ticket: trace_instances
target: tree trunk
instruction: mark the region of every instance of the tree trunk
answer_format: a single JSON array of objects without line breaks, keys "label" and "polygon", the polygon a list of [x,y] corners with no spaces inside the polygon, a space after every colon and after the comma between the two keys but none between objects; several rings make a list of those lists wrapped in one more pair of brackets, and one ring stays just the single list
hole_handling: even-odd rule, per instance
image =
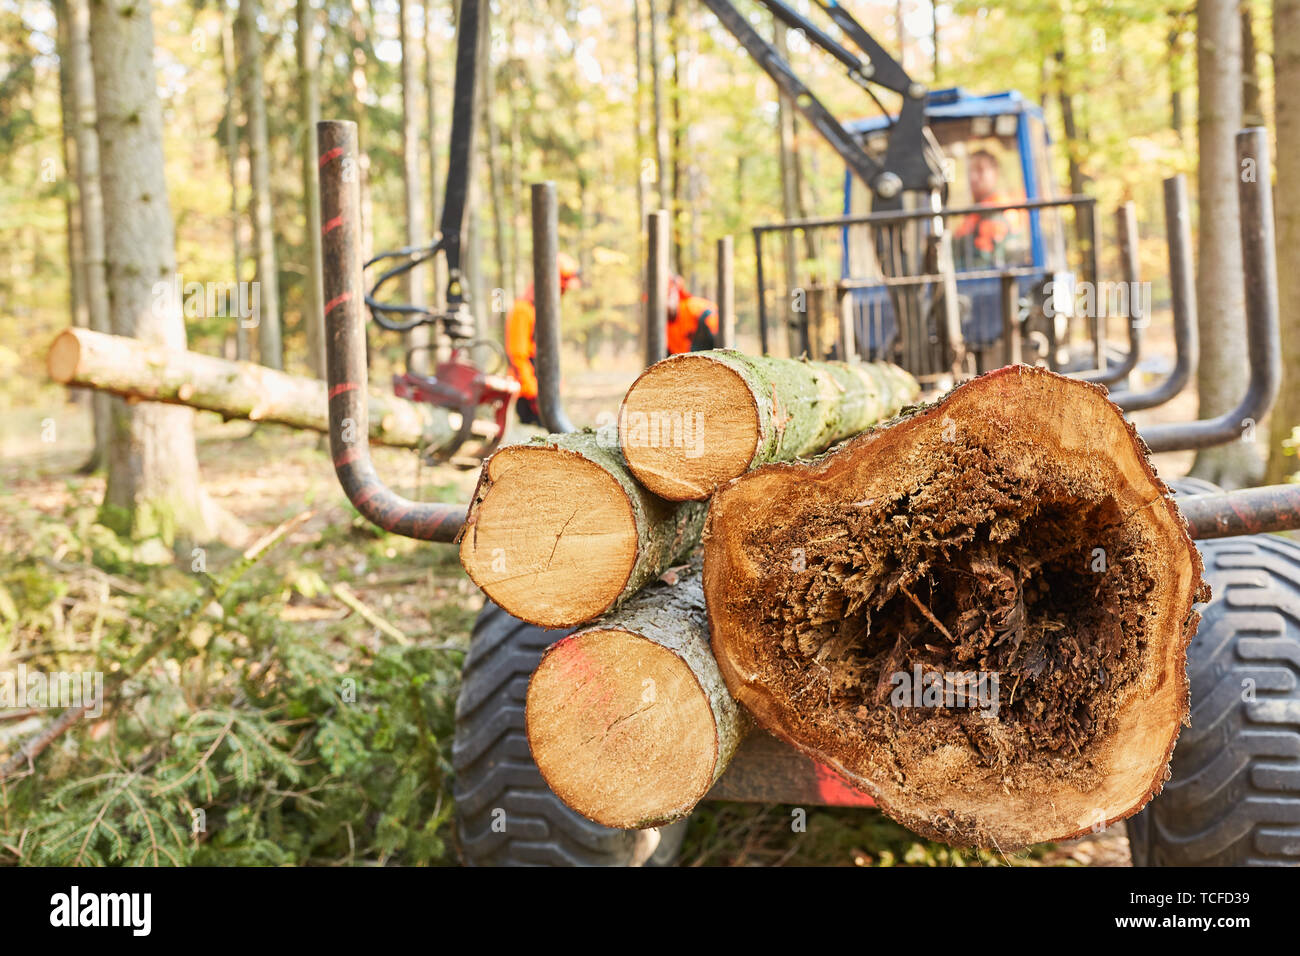
[{"label": "tree trunk", "polygon": [[[783,218],[791,221],[799,216],[798,180],[796,174],[795,131],[795,108],[791,99],[778,89],[778,152]],[[797,238],[793,232],[788,231],[781,234],[781,239],[786,280],[785,293],[776,311],[786,335],[776,335],[776,341],[781,342],[786,355],[798,355],[802,351],[794,321],[796,317],[792,309],[794,291],[799,282]],[[774,45],[779,55],[788,62],[789,57],[786,26],[777,21],[774,25]]]},{"label": "tree trunk", "polygon": [[1253,13],[1250,0],[1241,0],[1240,19],[1242,51],[1242,125],[1246,127],[1264,126],[1266,122],[1261,101],[1261,86],[1258,68],[1258,51],[1254,36]]},{"label": "tree trunk", "polygon": [[1162,787],[1178,730],[1190,713],[1185,651],[1199,620],[1192,604],[1209,598],[1198,553],[1167,487],[1156,477],[1131,426],[1100,388],[1037,369],[1013,365],[963,385],[939,403],[847,443],[818,461],[761,468],[724,487],[712,501],[704,541],[704,583],[712,645],[728,688],[764,727],[874,796],[883,810],[916,832],[954,844],[1009,848],[1079,835],[1136,813]]},{"label": "tree trunk", "polygon": [[683,253],[683,220],[688,214],[684,195],[685,137],[686,131],[682,113],[682,94],[683,26],[681,20],[681,0],[669,0],[668,18],[670,51],[673,61],[671,80],[672,89],[670,98],[671,114],[670,156],[671,174],[671,202],[669,207],[671,224],[671,269],[678,273],[688,270]]},{"label": "tree trunk", "polygon": [[[232,274],[236,283],[242,282],[243,256],[242,231],[243,227],[239,201],[239,166],[240,158],[237,115],[237,74],[233,28],[228,9],[223,7],[221,47],[226,96],[225,145],[231,192],[230,214],[233,264]],[[252,358],[248,332],[241,317],[235,324],[236,358],[242,362]]]},{"label": "tree trunk", "polygon": [[1181,142],[1185,126],[1183,94],[1186,85],[1183,63],[1184,54],[1183,43],[1186,13],[1181,11],[1172,11],[1170,15],[1172,22],[1168,35],[1168,57],[1167,66],[1169,85],[1170,107],[1170,125]]},{"label": "tree trunk", "polygon": [[[327,386],[322,380],[291,375],[249,362],[233,362],[192,352],[144,344],[134,339],[73,329],[60,334],[49,349],[48,371],[55,382],[79,385],[139,402],[159,402],[215,412],[224,418],[274,423],[329,433]],[[374,442],[400,448],[438,447],[449,440],[462,423],[459,415],[428,404],[372,393],[369,402],[370,438]]]},{"label": "tree trunk", "polygon": [[670,504],[646,491],[628,472],[611,429],[596,434],[588,431],[556,436],[502,449],[485,462],[462,535],[459,557],[469,576],[494,601],[512,615],[544,627],[570,627],[604,613],[686,555],[698,541],[705,510],[701,503]]},{"label": "tree trunk", "polygon": [[[176,272],[174,229],[165,182],[161,107],[157,96],[151,5],[133,0],[102,0],[91,5],[90,18],[105,225],[106,272],[113,332],[179,351],[186,349],[186,332],[180,303],[171,293],[158,294],[158,285],[171,290]],[[204,541],[212,534],[199,481],[191,410],[152,404],[129,407],[124,401],[113,400],[107,483],[100,522],[135,539]]]},{"label": "tree trunk", "polygon": [[[399,0],[399,31],[401,60],[403,186],[406,245],[417,246],[426,242],[420,168],[421,148],[419,95],[421,82],[415,53],[417,49],[414,19],[415,0]],[[408,355],[408,366],[411,371],[426,374],[429,364],[430,326],[421,325],[407,331],[403,336]],[[418,267],[407,271],[404,277],[405,294],[408,303],[421,306],[426,304],[423,268]]]},{"label": "tree trunk", "polygon": [[[496,73],[491,57],[490,25],[485,21],[481,27],[488,35],[484,44],[481,80],[482,86],[480,126],[483,132],[482,146],[488,177],[489,205],[491,210],[493,233],[493,250],[496,261],[496,300],[504,305],[514,300],[505,224],[509,211],[505,193],[505,182],[500,160],[501,148],[499,128],[493,117],[492,107],[497,98]],[[479,310],[489,303],[479,300]]]},{"label": "tree trunk", "polygon": [[[436,232],[440,227],[441,195],[439,166],[440,162],[437,81],[435,65],[440,54],[436,34],[433,28],[434,0],[424,0],[424,55],[427,119],[428,175],[430,201],[430,230]],[[446,305],[443,299],[447,279],[445,259],[440,256],[435,259],[433,275],[433,287],[430,291],[429,301],[434,308],[442,308]]]},{"label": "tree trunk", "polygon": [[649,67],[651,76],[652,95],[653,131],[655,150],[655,169],[658,188],[659,209],[671,209],[669,186],[665,168],[667,161],[665,143],[665,130],[663,106],[662,54],[660,42],[660,19],[656,0],[647,0],[650,53]]},{"label": "tree trunk", "polygon": [[636,138],[636,183],[639,268],[638,288],[645,288],[645,238],[644,233],[649,201],[648,188],[644,167],[647,155],[647,142],[644,75],[646,58],[643,53],[642,0],[633,0],[633,31],[636,86],[634,98]]},{"label": "tree trunk", "polygon": [[[1237,0],[1199,0],[1197,11],[1198,124],[1198,202],[1199,210],[1197,294],[1201,349],[1197,380],[1200,418],[1211,418],[1232,410],[1246,391],[1248,375],[1245,323],[1245,295],[1240,238],[1237,186],[1241,173],[1236,159],[1235,136],[1241,125],[1241,27]],[[1243,440],[1198,452],[1190,474],[1231,489],[1254,484],[1263,470],[1254,440],[1256,422],[1242,422]]]},{"label": "tree trunk", "polygon": [[619,415],[621,448],[631,473],[649,490],[669,500],[703,500],[728,481],[761,464],[818,454],[833,444],[892,417],[919,396],[919,385],[909,373],[886,363],[852,365],[745,356],[732,350],[676,355],[655,364],[638,378],[625,397]]},{"label": "tree trunk", "polygon": [[688,815],[726,768],[750,724],[727,690],[710,648],[698,560],[693,567],[672,571],[593,624],[566,637],[548,649],[530,680],[526,700],[527,734],[532,755],[547,784],[571,809],[605,826],[627,829],[667,825]]},{"label": "tree trunk", "polygon": [[[1274,70],[1277,182],[1275,189],[1276,243],[1280,262],[1288,262],[1300,245],[1300,0],[1275,0],[1273,11]],[[1282,386],[1270,416],[1270,438],[1267,484],[1281,482],[1300,468],[1300,456],[1284,453],[1293,430],[1300,425],[1300,269],[1281,268],[1278,276],[1283,373]]]},{"label": "tree trunk", "polygon": [[370,187],[370,177],[368,105],[369,94],[367,75],[368,54],[368,32],[365,16],[368,6],[366,0],[351,0],[351,13],[349,27],[352,39],[352,66],[349,72],[349,84],[358,130],[358,151],[361,233],[361,254],[363,261],[367,261],[373,256],[373,206]]},{"label": "tree trunk", "polygon": [[239,0],[234,32],[238,51],[241,93],[246,121],[250,168],[251,211],[258,292],[258,353],[260,362],[270,368],[283,369],[277,266],[274,242],[274,229],[269,167],[270,162],[267,120],[262,71],[260,34],[257,19],[259,9],[258,0]]},{"label": "tree trunk", "polygon": [[[71,91],[75,105],[76,120],[74,131],[76,141],[78,198],[80,214],[80,229],[88,328],[105,333],[111,332],[110,305],[106,271],[104,204],[101,182],[100,153],[97,133],[95,80],[90,48],[90,12],[87,0],[68,0],[70,73]],[[110,434],[111,408],[108,396],[96,394],[92,400],[94,419],[94,452],[88,467],[99,468],[106,462]]]},{"label": "tree trunk", "polygon": [[[77,163],[75,133],[77,119],[72,77],[71,34],[66,0],[54,0],[57,32],[57,50],[59,62],[59,91],[63,172],[62,195],[65,214],[65,247],[68,275],[69,315],[71,327],[86,328],[89,322],[86,299],[84,253],[82,242],[79,200],[74,188],[77,177]],[[79,405],[89,408],[93,399],[93,392],[73,390],[69,397]],[[98,465],[92,462],[87,470],[91,470]]]},{"label": "tree trunk", "polygon": [[[1062,118],[1071,195],[1081,195],[1084,191],[1084,179],[1078,158],[1080,139],[1074,109],[1074,100],[1069,81],[1065,48],[1058,48],[1055,54],[1057,66],[1057,89]],[[1076,209],[1075,218],[1075,231],[1078,248],[1084,251],[1097,237],[1091,237],[1091,223]]]},{"label": "tree trunk", "polygon": [[319,177],[316,138],[316,125],[320,118],[318,81],[320,48],[314,34],[320,18],[311,0],[296,0],[298,43],[299,105],[301,122],[302,173],[308,256],[308,274],[304,277],[303,322],[306,333],[309,367],[313,375],[323,380],[326,376],[324,319],[322,297],[322,246]]}]

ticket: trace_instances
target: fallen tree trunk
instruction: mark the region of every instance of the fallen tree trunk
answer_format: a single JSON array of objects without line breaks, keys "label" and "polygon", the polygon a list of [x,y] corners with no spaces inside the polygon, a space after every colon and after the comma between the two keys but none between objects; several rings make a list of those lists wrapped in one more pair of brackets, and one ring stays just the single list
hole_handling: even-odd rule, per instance
[{"label": "fallen tree trunk", "polygon": [[629,830],[664,825],[687,816],[724,772],[750,723],[727,691],[709,645],[699,562],[692,568],[675,569],[596,622],[568,636],[547,650],[529,684],[526,702],[527,733],[533,757],[548,785],[569,807],[602,825]]},{"label": "fallen tree trunk", "polygon": [[698,543],[706,511],[703,503],[669,503],[648,492],[631,477],[617,448],[610,448],[596,433],[585,431],[543,438],[499,450],[486,461],[461,535],[460,561],[472,580],[494,601],[513,616],[544,627],[571,627],[601,615],[688,554]]},{"label": "fallen tree trunk", "polygon": [[919,396],[919,385],[910,374],[888,363],[850,364],[747,356],[738,352],[717,350],[673,356],[647,368],[628,391],[619,413],[620,442],[627,464],[637,479],[654,493],[671,500],[703,500],[724,483],[761,464],[811,456],[894,415]]},{"label": "fallen tree trunk", "polygon": [[1192,603],[1208,599],[1201,561],[1167,487],[1155,476],[1135,432],[1099,387],[1014,365],[965,384],[937,404],[847,443],[817,462],[766,466],[728,485],[712,501],[705,537],[704,574],[712,646],[728,687],[759,723],[875,797],[882,809],[916,832],[954,844],[1007,848],[1076,836],[1136,813],[1163,785],[1179,727],[1189,717],[1185,651],[1199,620]]},{"label": "fallen tree trunk", "polygon": [[[249,362],[233,362],[193,352],[154,347],[138,340],[81,329],[66,329],[55,338],[46,361],[50,376],[58,383],[94,388],[135,400],[183,405],[219,413],[225,418],[274,423],[329,433],[327,387],[323,381],[291,375]],[[461,425],[460,414],[399,398],[370,393],[370,437],[373,442],[403,448],[438,447],[449,442]]]}]

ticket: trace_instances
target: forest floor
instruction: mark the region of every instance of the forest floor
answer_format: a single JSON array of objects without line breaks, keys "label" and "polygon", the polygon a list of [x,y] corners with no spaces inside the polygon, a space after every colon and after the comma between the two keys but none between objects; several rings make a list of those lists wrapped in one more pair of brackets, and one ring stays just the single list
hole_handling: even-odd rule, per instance
[{"label": "forest floor", "polygon": [[[340,491],[318,436],[281,427],[222,422],[203,412],[196,418],[201,472],[206,493],[235,520],[228,540],[202,552],[207,568],[227,567],[244,546],[307,509],[315,511],[253,573],[270,579],[268,606],[297,637],[335,650],[344,662],[359,646],[372,656],[381,645],[398,640],[434,650],[463,651],[482,598],[459,567],[454,547],[425,544],[378,533],[358,518]],[[147,567],[131,556],[108,561],[91,525],[104,488],[103,476],[76,474],[89,446],[88,418],[79,406],[70,403],[39,413],[11,413],[0,434],[0,575],[0,658],[39,660],[52,649],[85,654],[107,619],[131,628],[134,609],[156,589],[193,587],[192,556],[181,555],[172,566]],[[962,852],[920,839],[872,810],[811,809],[805,832],[793,833],[789,808],[715,803],[702,806],[692,819],[681,861],[688,865],[1130,865],[1128,845],[1122,825],[1085,839],[1008,854]],[[471,494],[476,473],[422,466],[410,452],[375,449],[378,472],[402,493],[428,500],[463,501]],[[614,413],[633,369],[572,374],[565,396],[574,421],[587,424]],[[0,712],[0,758],[43,722],[40,716],[6,721]],[[0,860],[39,861],[11,835],[23,827],[0,825]],[[457,862],[452,829],[440,816],[445,845],[421,862]],[[1193,417],[1194,398],[1186,396],[1157,412],[1161,419]],[[1182,475],[1191,461],[1187,454],[1157,458],[1162,476]],[[339,598],[340,583],[370,612],[364,617]],[[61,580],[34,585],[34,568],[39,566]],[[437,811],[442,816],[445,781],[439,775]],[[305,853],[296,862],[319,862],[319,857]],[[384,859],[411,862],[399,851]]]}]

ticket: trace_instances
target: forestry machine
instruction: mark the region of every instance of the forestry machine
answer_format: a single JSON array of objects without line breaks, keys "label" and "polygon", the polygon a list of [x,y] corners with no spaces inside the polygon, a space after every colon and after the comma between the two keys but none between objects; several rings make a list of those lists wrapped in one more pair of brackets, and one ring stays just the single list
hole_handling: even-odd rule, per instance
[{"label": "forestry machine", "polygon": [[[841,64],[869,97],[879,87],[902,99],[896,113],[846,126],[835,119],[730,0],[702,0],[844,160],[848,178],[843,218],[787,221],[753,228],[758,265],[757,317],[762,351],[772,345],[772,319],[797,353],[819,358],[886,358],[900,363],[934,391],[986,368],[1028,359],[1112,387],[1111,398],[1126,411],[1152,408],[1178,395],[1194,375],[1198,354],[1188,203],[1181,176],[1165,181],[1165,203],[1176,363],[1153,388],[1119,388],[1137,367],[1147,314],[1129,307],[1126,352],[1110,348],[1095,313],[1088,315],[1084,350],[1069,348],[1075,283],[1063,251],[1066,213],[1071,209],[1083,254],[1075,260],[1084,280],[1096,284],[1098,236],[1094,200],[1053,193],[1041,112],[1013,93],[974,98],[956,89],[931,92],[913,80],[836,0],[811,0],[838,32],[839,40],[779,0],[754,0]],[[1300,484],[1224,493],[1206,482],[1174,482],[1214,592],[1189,653],[1193,723],[1178,742],[1165,791],[1126,824],[1137,864],[1300,864],[1300,679],[1300,546],[1263,532],[1300,528]],[[357,168],[356,126],[342,121],[319,124],[331,447],[338,479],[361,515],[388,531],[430,541],[452,542],[465,524],[465,506],[407,500],[383,484],[372,465],[367,444],[366,359],[362,300],[382,328],[399,331],[432,324],[451,349],[432,377],[408,372],[394,380],[399,393],[456,409],[470,422],[478,405],[492,406],[496,427],[487,449],[500,439],[514,393],[509,382],[482,372],[466,358],[475,333],[461,260],[474,114],[474,67],[485,4],[464,0],[460,6],[451,153],[440,235],[429,245],[375,257],[399,260],[366,292],[360,262],[359,199],[345,171]],[[604,829],[570,810],[547,788],[531,758],[524,727],[523,690],[542,651],[561,635],[517,621],[488,601],[473,630],[458,710],[454,752],[460,844],[468,863],[618,864],[671,862],[682,837],[681,823],[657,833],[649,855],[643,833]],[[1237,409],[1212,419],[1144,426],[1140,435],[1155,453],[1249,440],[1275,399],[1281,377],[1268,144],[1261,129],[1238,135],[1238,152],[1259,180],[1240,187],[1250,383]],[[870,805],[826,768],[765,735],[754,734],[710,793],[711,798],[802,805]],[[572,430],[559,396],[559,300],[554,186],[533,186],[538,401],[542,422],[552,433]],[[800,280],[787,254],[787,289],[804,288],[819,305],[796,312],[768,302],[762,239],[775,233],[808,237],[824,230],[836,240],[841,266]],[[380,287],[441,253],[447,261],[445,309],[379,302]],[[662,343],[663,241],[651,242],[646,341]],[[1136,226],[1130,204],[1119,211],[1120,261],[1125,284],[1137,282]],[[1258,703],[1240,692],[1247,682],[1258,689]],[[509,813],[509,827],[496,826],[501,807]],[[990,170],[1005,180],[989,190]]]}]

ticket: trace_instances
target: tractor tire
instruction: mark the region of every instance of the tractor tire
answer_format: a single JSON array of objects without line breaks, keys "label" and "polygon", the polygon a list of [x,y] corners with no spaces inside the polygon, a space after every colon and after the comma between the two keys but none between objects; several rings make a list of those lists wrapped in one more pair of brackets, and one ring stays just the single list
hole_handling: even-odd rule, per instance
[{"label": "tractor tire", "polygon": [[[474,625],[457,704],[453,754],[455,773],[453,793],[457,807],[458,833],[463,860],[470,865],[624,866],[633,864],[648,835],[603,827],[568,809],[547,786],[533,760],[526,737],[524,704],[527,684],[545,648],[567,634],[526,624],[487,600]],[[658,844],[645,866],[667,866],[675,863],[685,832],[686,820],[660,830]]]},{"label": "tractor tire", "polygon": [[[1300,545],[1276,536],[1255,535],[1198,542],[1214,599],[1201,609],[1202,621],[1187,653],[1191,691],[1191,727],[1182,729],[1171,763],[1171,777],[1158,797],[1126,823],[1134,866],[1225,866],[1300,865]],[[1184,495],[1218,491],[1206,482],[1175,482]]]}]

